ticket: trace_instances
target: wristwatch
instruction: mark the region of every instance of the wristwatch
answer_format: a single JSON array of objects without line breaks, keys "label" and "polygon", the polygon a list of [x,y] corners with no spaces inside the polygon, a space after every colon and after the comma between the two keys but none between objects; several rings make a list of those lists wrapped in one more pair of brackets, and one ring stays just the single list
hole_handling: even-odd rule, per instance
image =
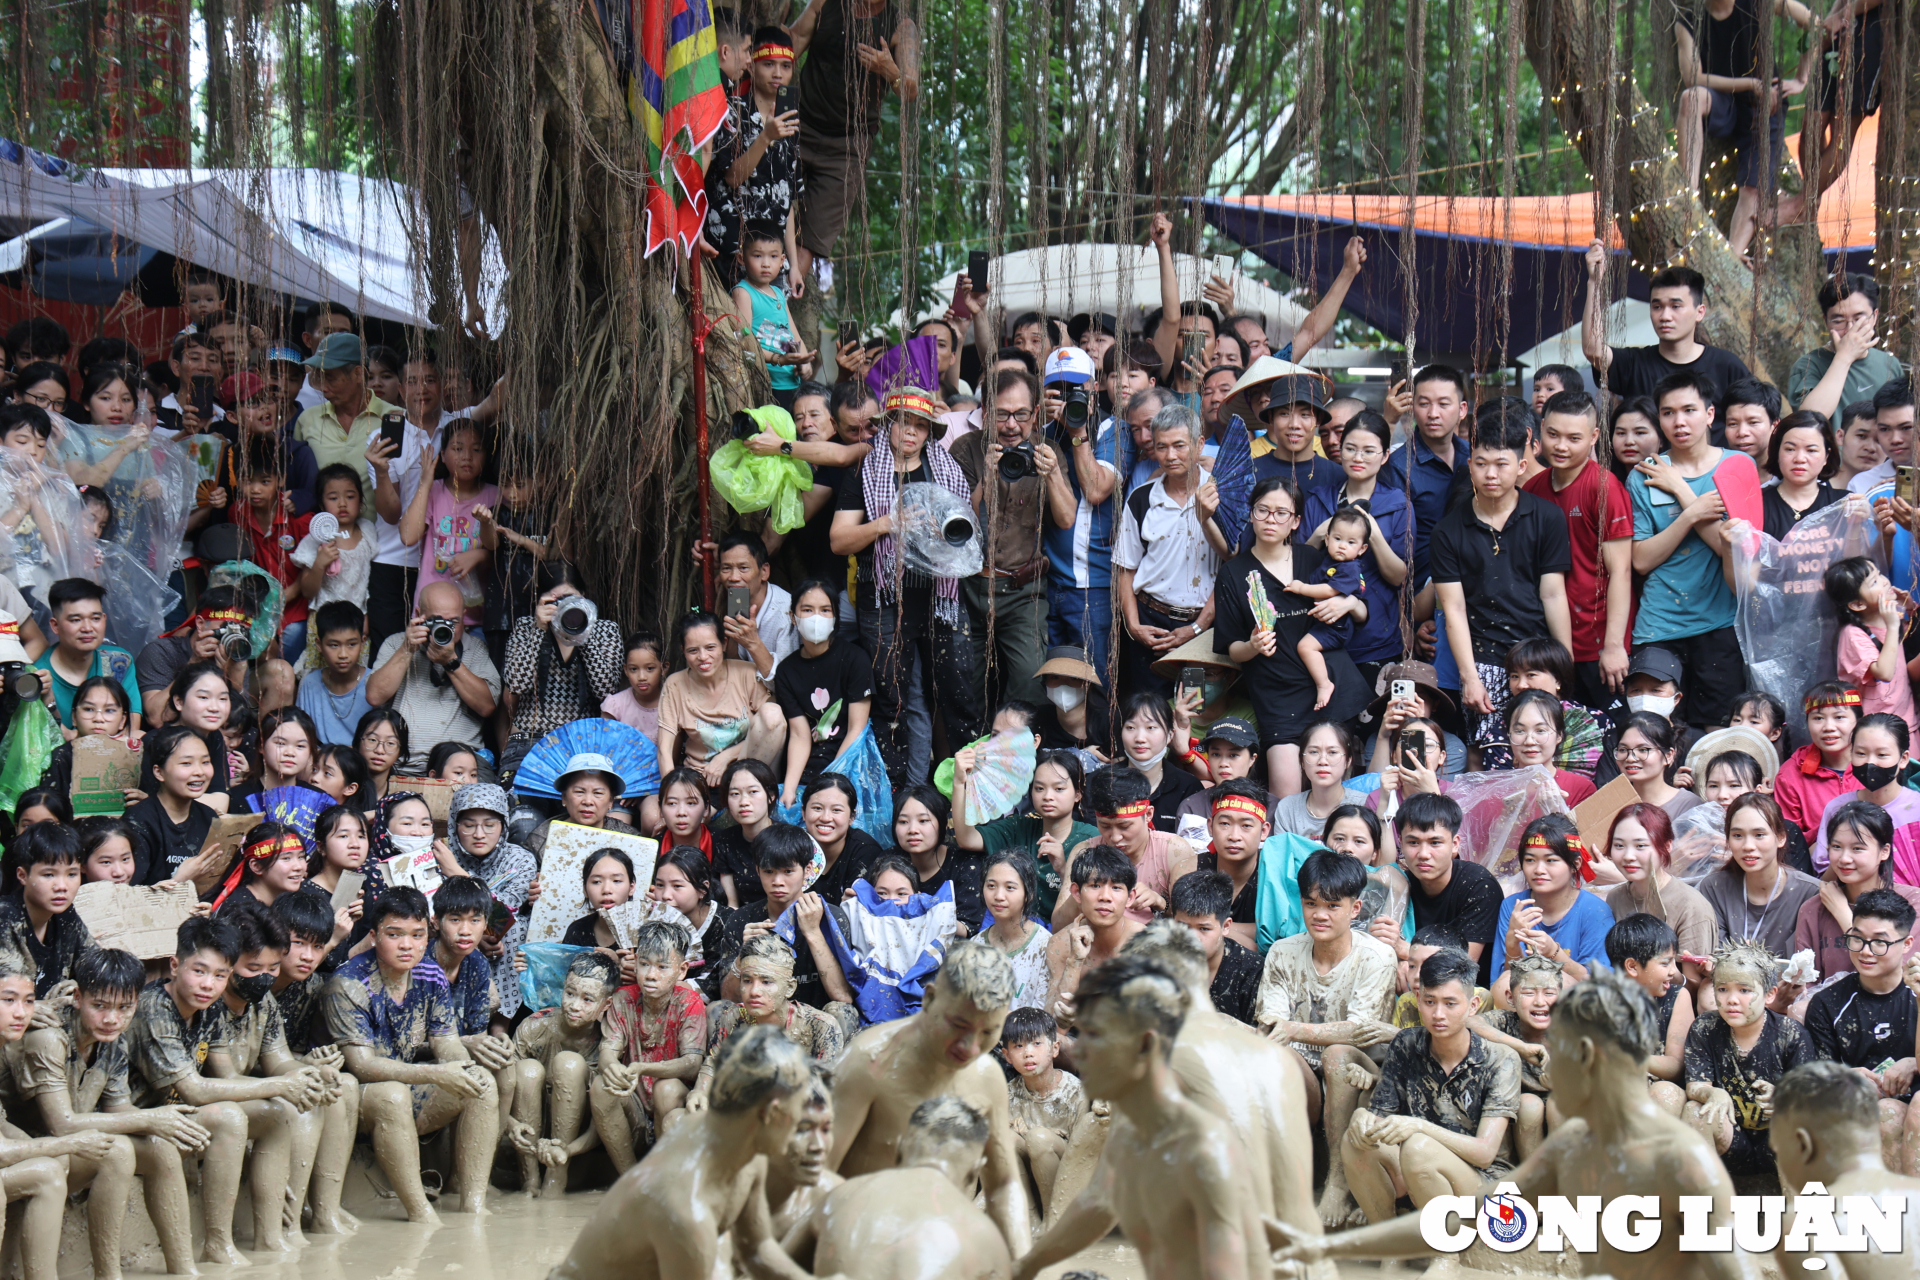
[{"label": "wristwatch", "polygon": [[780,447],[780,451],[783,455],[792,456],[793,450],[793,443],[788,441],[783,441]]},{"label": "wristwatch", "polygon": [[455,655],[449,660],[441,664],[441,669],[446,673],[450,674],[460,669],[463,664],[459,656]]},{"label": "wristwatch", "polygon": [[1084,446],[1089,438],[1083,433],[1070,437],[1070,443],[1071,447],[1076,448]]}]

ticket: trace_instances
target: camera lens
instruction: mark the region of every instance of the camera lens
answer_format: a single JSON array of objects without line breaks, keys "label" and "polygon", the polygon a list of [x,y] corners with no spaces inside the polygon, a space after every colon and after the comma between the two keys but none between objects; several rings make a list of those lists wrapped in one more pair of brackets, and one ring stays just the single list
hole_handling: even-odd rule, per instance
[{"label": "camera lens", "polygon": [[427,637],[430,645],[442,648],[451,648],[454,643],[454,626],[450,621],[443,619],[434,619],[427,624]]},{"label": "camera lens", "polygon": [[559,616],[559,622],[562,629],[575,634],[583,632],[589,627],[590,623],[585,610],[575,607],[563,611]]},{"label": "camera lens", "polygon": [[10,687],[15,696],[22,700],[33,700],[39,698],[41,688],[38,676],[33,671],[21,670],[10,678]]},{"label": "camera lens", "polygon": [[1084,429],[1090,418],[1090,406],[1085,399],[1076,396],[1066,400],[1063,406],[1063,422],[1070,428],[1075,430]]},{"label": "camera lens", "polygon": [[949,518],[942,527],[942,537],[949,544],[955,546],[964,545],[972,539],[975,529],[973,522],[964,515],[956,515]]},{"label": "camera lens", "polygon": [[1002,479],[1009,483],[1015,483],[1037,473],[1034,461],[1035,448],[1031,441],[1026,441],[1003,452],[998,463],[998,469]]}]

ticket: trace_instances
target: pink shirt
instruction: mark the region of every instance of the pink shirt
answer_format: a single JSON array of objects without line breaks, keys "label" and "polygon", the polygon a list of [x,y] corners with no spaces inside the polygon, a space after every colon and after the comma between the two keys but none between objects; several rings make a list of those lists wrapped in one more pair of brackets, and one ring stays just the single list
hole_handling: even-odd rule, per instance
[{"label": "pink shirt", "polygon": [[426,522],[415,602],[432,582],[450,581],[460,588],[468,605],[465,622],[470,626],[481,626],[484,621],[484,594],[488,571],[483,565],[464,579],[455,577],[449,571],[450,560],[479,546],[480,526],[473,514],[474,507],[498,505],[498,487],[489,483],[471,498],[456,500],[445,482],[437,480],[432,483],[426,507]]},{"label": "pink shirt", "polygon": [[1888,713],[1900,717],[1908,726],[1910,741],[1920,741],[1920,725],[1916,725],[1916,712],[1911,683],[1903,659],[1895,677],[1885,682],[1872,675],[1869,670],[1878,659],[1885,639],[1885,628],[1881,626],[1864,627],[1844,622],[1839,631],[1836,654],[1837,678],[1860,690],[1862,700],[1861,715]]},{"label": "pink shirt", "polygon": [[658,720],[658,705],[650,708],[639,704],[630,687],[618,691],[602,701],[601,710],[603,715],[617,720],[643,733],[650,742],[657,738]]},{"label": "pink shirt", "polygon": [[1782,765],[1776,777],[1773,795],[1787,820],[1798,826],[1811,844],[1816,837],[1820,819],[1828,804],[1836,796],[1861,789],[1849,770],[1837,772],[1825,766],[1816,747],[1810,743],[1793,752]]}]

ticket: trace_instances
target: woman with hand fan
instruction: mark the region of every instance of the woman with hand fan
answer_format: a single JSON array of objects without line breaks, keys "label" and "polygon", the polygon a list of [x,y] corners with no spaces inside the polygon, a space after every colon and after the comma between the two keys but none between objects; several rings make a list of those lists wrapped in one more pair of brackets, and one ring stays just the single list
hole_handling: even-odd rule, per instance
[{"label": "woman with hand fan", "polygon": [[677,623],[675,648],[685,666],[666,678],[658,708],[658,755],[661,766],[698,768],[710,786],[717,786],[730,763],[745,756],[768,761],[777,758],[786,740],[786,727],[777,704],[771,702],[753,664],[726,658],[722,625],[713,614],[696,609]]},{"label": "woman with hand fan", "polygon": [[[296,706],[286,706],[267,713],[261,720],[258,735],[256,780],[233,792],[236,798],[251,800],[265,791],[283,788],[303,787],[312,772],[314,754],[318,744],[318,732],[310,716]],[[249,804],[256,811],[265,812],[258,804]]]},{"label": "woman with hand fan", "polygon": [[[564,812],[560,818],[543,820],[527,838],[525,846],[537,856],[543,854],[552,821],[563,821],[625,834],[641,834],[634,826],[611,816],[625,789],[625,782],[607,756],[580,752],[569,759],[564,770],[554,781]],[[656,796],[646,796],[643,802],[641,821],[657,833],[662,824]],[[516,783],[525,778],[525,763]]]},{"label": "woman with hand fan", "polygon": [[1066,852],[1098,836],[1097,828],[1075,818],[1084,793],[1084,769],[1078,752],[1066,749],[1042,749],[1037,755],[1029,792],[1032,813],[1009,814],[978,825],[968,819],[968,796],[978,756],[968,747],[955,756],[953,842],[963,850],[983,852],[989,863],[1009,852],[1022,852],[1033,861],[1037,882],[1024,911],[1050,920],[1065,878]]},{"label": "woman with hand fan", "polygon": [[588,857],[583,867],[584,890],[588,913],[570,924],[562,938],[563,945],[595,948],[619,965],[619,983],[624,986],[637,982],[633,952],[618,949],[613,929],[599,913],[603,909],[624,905],[633,897],[637,887],[634,867],[628,855],[620,850],[607,847]]}]

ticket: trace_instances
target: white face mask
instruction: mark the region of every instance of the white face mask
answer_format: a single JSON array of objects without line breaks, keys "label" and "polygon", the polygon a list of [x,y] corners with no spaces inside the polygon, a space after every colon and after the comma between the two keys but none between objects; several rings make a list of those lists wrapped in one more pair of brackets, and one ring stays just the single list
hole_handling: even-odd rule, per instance
[{"label": "white face mask", "polygon": [[796,624],[796,629],[804,642],[817,644],[826,641],[833,631],[834,621],[831,617],[816,614],[800,618]]},{"label": "white face mask", "polygon": [[1627,699],[1630,710],[1636,712],[1645,711],[1669,718],[1677,704],[1678,698],[1655,695],[1634,695]]},{"label": "white face mask", "polygon": [[1079,707],[1086,699],[1086,691],[1077,685],[1064,685],[1062,686],[1051,686],[1046,689],[1046,695],[1051,703],[1061,710],[1069,712]]},{"label": "white face mask", "polygon": [[1130,762],[1138,771],[1145,772],[1153,769],[1161,764],[1167,754],[1167,750],[1164,746],[1162,749],[1150,757],[1143,759],[1130,757]]},{"label": "white face mask", "polygon": [[433,840],[432,834],[405,835],[395,832],[390,834],[390,839],[395,848],[406,855],[413,855],[423,852],[432,846]]}]

